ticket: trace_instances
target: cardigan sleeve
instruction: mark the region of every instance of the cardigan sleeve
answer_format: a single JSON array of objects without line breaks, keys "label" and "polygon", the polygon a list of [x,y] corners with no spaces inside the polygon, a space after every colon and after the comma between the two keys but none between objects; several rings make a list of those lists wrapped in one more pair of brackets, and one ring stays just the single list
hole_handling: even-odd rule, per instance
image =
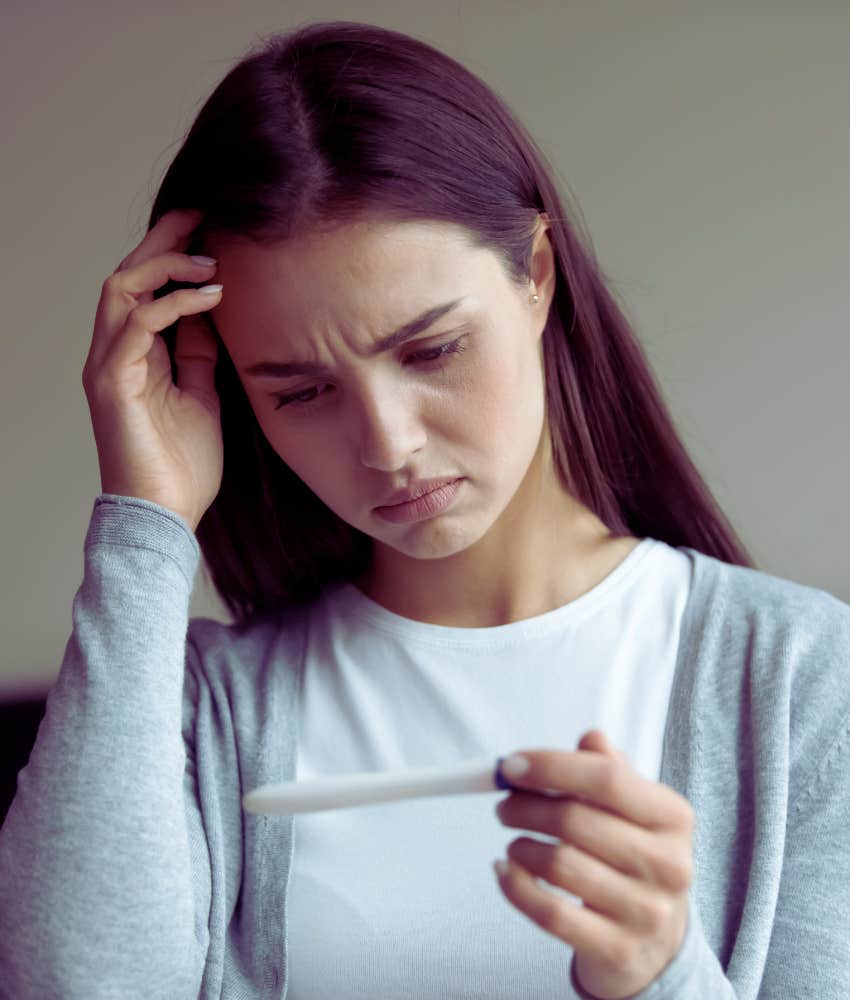
[{"label": "cardigan sleeve", "polygon": [[846,1000],[850,995],[850,910],[846,894],[850,881],[850,607],[838,602],[840,612],[830,619],[824,632],[824,641],[817,644],[819,655],[816,666],[820,683],[811,694],[822,723],[809,735],[808,745],[818,748],[814,766],[801,773],[798,786],[790,788],[788,825],[780,889],[766,966],[759,998],[781,998],[785,1000]]},{"label": "cardigan sleeve", "polygon": [[[787,810],[780,881],[767,951],[760,977],[751,966],[747,982],[729,980],[707,941],[692,897],[689,906],[689,926],[678,954],[651,984],[627,1000],[845,1000],[850,996],[850,909],[845,898],[850,879],[850,607],[826,592],[807,589],[806,600],[781,622],[782,647],[789,661],[780,668],[792,671],[790,715],[779,714],[778,719],[790,728],[791,764],[788,776]],[[574,960],[571,966],[571,984],[580,1000],[599,1000],[577,983]]]},{"label": "cardigan sleeve", "polygon": [[19,1000],[132,996],[173,1000],[196,998],[204,969],[209,898],[209,861],[198,817],[192,748],[182,737],[193,730],[191,693],[184,690],[188,605],[201,550],[184,520],[146,501],[104,493],[96,500],[86,540],[83,581],[73,601],[73,629],[28,764],[19,772],[17,789],[0,834],[0,993]]},{"label": "cardigan sleeve", "polygon": [[[706,940],[692,895],[689,899],[689,917],[686,933],[678,953],[656,979],[643,990],[623,1000],[739,1000],[738,994],[725,976],[718,960]],[[577,980],[575,956],[570,967],[571,986],[580,1000],[600,1000],[595,996],[585,991]]]}]

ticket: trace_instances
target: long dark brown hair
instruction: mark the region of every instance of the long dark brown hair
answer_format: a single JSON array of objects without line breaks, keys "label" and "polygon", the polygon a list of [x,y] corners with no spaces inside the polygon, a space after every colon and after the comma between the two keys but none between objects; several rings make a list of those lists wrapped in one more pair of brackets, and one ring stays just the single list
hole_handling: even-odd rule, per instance
[{"label": "long dark brown hair", "polygon": [[[527,288],[534,231],[540,212],[549,217],[557,271],[556,288],[543,335],[547,411],[557,472],[565,488],[617,535],[650,536],[674,546],[688,546],[731,564],[756,568],[682,445],[639,341],[602,272],[586,230],[570,222],[547,159],[501,97],[456,60],[414,37],[368,24],[340,21],[305,24],[290,33],[265,36],[229,71],[203,105],[165,175],[150,213],[149,228],[173,208],[195,208],[206,215],[187,252],[199,252],[206,236],[236,237],[269,246],[308,231],[369,217],[399,221],[436,220],[463,226],[474,244],[494,251],[510,279]],[[225,459],[221,490],[197,527],[197,537],[213,586],[239,626],[257,614],[314,599],[330,582],[357,577],[369,562],[372,540],[334,514],[275,453],[262,431],[226,349],[221,342],[215,380],[221,404]],[[175,377],[175,325],[163,332]],[[171,281],[156,293],[158,298],[181,286]]]}]

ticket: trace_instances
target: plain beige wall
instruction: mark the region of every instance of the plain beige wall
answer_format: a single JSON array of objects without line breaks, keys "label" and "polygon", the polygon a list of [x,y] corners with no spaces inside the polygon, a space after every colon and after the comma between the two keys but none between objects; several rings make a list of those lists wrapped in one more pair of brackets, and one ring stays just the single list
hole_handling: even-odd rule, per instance
[{"label": "plain beige wall", "polygon": [[[762,570],[821,588],[850,603],[850,457],[848,453],[850,358],[850,124],[850,5],[844,0],[727,3],[679,2],[292,2],[192,0],[181,4],[6,4],[0,17],[2,260],[3,347],[0,391],[2,448],[3,582],[0,696],[48,687],[56,677],[70,633],[72,601],[82,579],[84,538],[101,480],[81,375],[102,282],[142,237],[155,187],[204,99],[255,38],[311,20],[362,20],[416,34],[463,62],[503,95],[529,127],[581,207],[600,259],[645,346],[685,445]],[[190,613],[231,620],[199,571]]]}]

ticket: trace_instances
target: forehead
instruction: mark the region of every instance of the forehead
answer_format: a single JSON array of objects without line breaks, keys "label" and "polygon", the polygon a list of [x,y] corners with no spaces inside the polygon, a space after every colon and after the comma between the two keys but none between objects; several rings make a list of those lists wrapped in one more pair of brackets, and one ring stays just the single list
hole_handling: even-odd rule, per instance
[{"label": "forehead", "polygon": [[491,278],[496,259],[492,254],[474,246],[465,230],[452,224],[432,221],[398,222],[369,222],[355,222],[326,231],[308,233],[277,244],[263,246],[245,241],[209,241],[208,250],[220,260],[215,279],[224,285],[224,295],[213,316],[226,340],[238,330],[240,337],[266,336],[287,330],[306,333],[328,329],[363,331],[374,335],[409,321],[419,311],[433,307],[441,293],[440,301],[469,293],[473,287]]},{"label": "forehead", "polygon": [[276,244],[258,244],[247,240],[222,238],[209,240],[210,249],[236,275],[247,278],[253,275],[283,277],[297,273],[302,280],[314,275],[345,274],[367,277],[374,271],[390,272],[402,270],[414,261],[420,265],[438,267],[442,261],[475,252],[469,236],[460,226],[433,221],[383,222],[379,221],[360,221],[336,227],[306,232]]}]

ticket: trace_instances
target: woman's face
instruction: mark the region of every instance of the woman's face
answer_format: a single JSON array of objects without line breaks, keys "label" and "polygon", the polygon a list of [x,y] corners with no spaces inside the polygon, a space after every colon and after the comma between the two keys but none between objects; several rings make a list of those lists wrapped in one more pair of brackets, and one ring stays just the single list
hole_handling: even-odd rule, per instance
[{"label": "woman's face", "polygon": [[[349,524],[389,548],[413,558],[441,558],[463,550],[486,535],[512,502],[538,451],[544,419],[544,384],[540,340],[554,283],[550,245],[542,225],[538,233],[536,284],[524,291],[511,283],[495,254],[470,246],[460,228],[442,223],[359,223],[325,234],[299,238],[271,248],[232,243],[208,244],[205,249],[220,259],[215,280],[224,283],[223,298],[211,314],[266,437],[279,456],[329,508]],[[424,479],[462,479],[452,504],[436,515],[397,524],[375,512],[391,494]],[[384,338],[432,310],[441,313],[409,339],[382,351],[375,348]],[[317,367],[270,375],[249,371],[263,364]],[[532,290],[541,295],[538,304],[530,300]],[[548,253],[548,267],[538,261]]]}]

